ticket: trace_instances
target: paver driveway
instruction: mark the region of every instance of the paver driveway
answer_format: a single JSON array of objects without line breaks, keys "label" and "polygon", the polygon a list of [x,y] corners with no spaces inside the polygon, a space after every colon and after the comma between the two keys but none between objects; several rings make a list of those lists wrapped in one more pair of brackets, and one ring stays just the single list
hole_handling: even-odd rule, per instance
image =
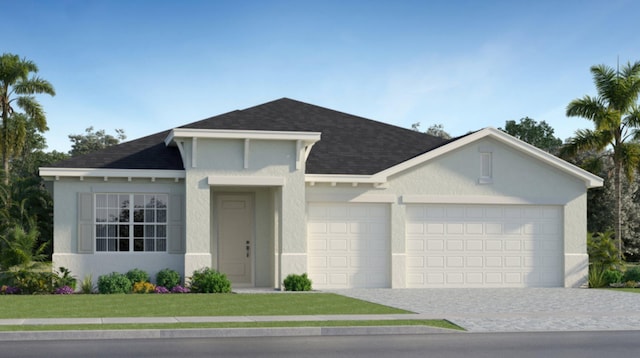
[{"label": "paver driveway", "polygon": [[427,317],[447,319],[471,331],[483,332],[512,331],[640,330],[640,294],[608,290],[551,288],[528,288],[526,289],[348,289],[331,291],[339,294],[412,311]]}]

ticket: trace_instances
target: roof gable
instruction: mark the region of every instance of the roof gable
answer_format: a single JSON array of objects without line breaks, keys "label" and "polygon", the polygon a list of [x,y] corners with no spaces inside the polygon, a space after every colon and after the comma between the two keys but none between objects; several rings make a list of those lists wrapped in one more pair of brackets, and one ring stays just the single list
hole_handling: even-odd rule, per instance
[{"label": "roof gable", "polygon": [[570,163],[499,130],[491,127],[488,127],[483,129],[457,138],[444,145],[400,164],[377,173],[375,182],[386,181],[387,177],[393,175],[464,146],[477,141],[483,138],[492,138],[510,147],[536,159],[584,182],[587,188],[599,187],[603,185],[603,179]]},{"label": "roof gable", "polygon": [[[306,162],[306,174],[319,174],[371,175],[395,166],[449,142],[443,139],[426,134],[286,98],[241,110],[237,110],[184,125],[177,128],[190,129],[301,132],[321,132],[321,140],[314,145]],[[171,131],[164,131],[89,154],[72,158],[55,164],[56,168],[136,169],[164,169],[169,170],[184,169],[178,148],[166,146],[164,141]]]},{"label": "roof gable", "polygon": [[306,162],[306,174],[328,174],[371,175],[403,162],[413,157],[444,144],[446,140],[426,134],[325,108],[289,99],[285,98],[243,110],[231,112],[186,125],[179,128],[239,130],[286,131],[321,132],[321,140],[315,144]]}]

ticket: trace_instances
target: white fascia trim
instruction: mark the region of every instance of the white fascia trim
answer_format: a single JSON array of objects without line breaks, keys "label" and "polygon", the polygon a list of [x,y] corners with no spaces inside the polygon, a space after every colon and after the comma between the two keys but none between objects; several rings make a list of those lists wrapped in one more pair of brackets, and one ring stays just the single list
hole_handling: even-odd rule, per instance
[{"label": "white fascia trim", "polygon": [[273,177],[251,176],[207,176],[208,186],[284,186],[286,182],[285,177]]},{"label": "white fascia trim", "polygon": [[488,127],[435,149],[380,172],[374,175],[379,176],[388,177],[434,158],[462,147],[473,142],[486,137],[490,137],[542,161],[585,182],[586,188],[601,187],[603,184],[603,179],[546,152],[540,149],[511,136],[497,129]]},{"label": "white fascia trim", "polygon": [[269,140],[302,140],[307,146],[320,140],[321,132],[306,132],[284,131],[270,131],[248,130],[232,130],[210,129],[173,128],[165,139],[165,143],[168,147],[176,138],[208,138],[231,139],[246,139]]},{"label": "white fascia trim", "polygon": [[115,178],[157,178],[155,179],[165,178],[176,179],[185,178],[185,170],[156,170],[134,169],[105,169],[83,168],[55,168],[41,167],[38,174],[42,177],[52,177],[56,178],[61,177],[92,177]]},{"label": "white fascia trim", "polygon": [[547,197],[525,198],[520,197],[498,196],[472,196],[420,195],[403,195],[400,201],[404,204],[492,204],[515,205],[566,205],[566,201],[559,200],[558,198]]},{"label": "white fascia trim", "polygon": [[387,178],[386,176],[381,176],[380,174],[370,175],[352,175],[330,174],[306,174],[305,177],[305,182],[310,183],[361,183],[378,184],[382,184],[386,182]]},{"label": "white fascia trim", "polygon": [[397,196],[393,194],[364,194],[354,195],[338,193],[329,194],[323,193],[306,193],[306,202],[338,202],[361,203],[396,203],[398,200]]}]

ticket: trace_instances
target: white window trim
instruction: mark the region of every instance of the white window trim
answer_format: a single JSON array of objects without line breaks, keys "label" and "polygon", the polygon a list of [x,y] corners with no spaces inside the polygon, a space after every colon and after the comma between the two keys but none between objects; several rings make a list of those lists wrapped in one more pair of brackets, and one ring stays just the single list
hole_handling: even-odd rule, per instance
[{"label": "white window trim", "polygon": [[[95,247],[94,253],[100,255],[110,255],[117,254],[121,255],[130,254],[140,255],[159,254],[167,254],[169,251],[169,217],[170,204],[169,202],[170,194],[162,192],[94,192],[93,195],[93,239]],[[147,196],[156,195],[164,195],[166,198],[166,221],[163,223],[154,223],[154,225],[165,225],[165,250],[161,251],[156,250],[152,251],[134,251],[134,244],[133,227],[136,223],[131,220],[133,213],[133,206],[129,207],[130,213],[130,220],[126,225],[130,226],[129,230],[130,234],[129,238],[130,242],[129,244],[130,250],[128,251],[99,251],[97,242],[98,238],[96,234],[96,229],[97,225],[110,224],[109,222],[103,223],[97,221],[97,195],[128,195],[132,197],[136,195],[143,195]],[[146,225],[152,223],[143,222],[138,224]],[[122,225],[118,222],[116,223],[110,223],[116,225]],[[154,241],[159,238],[154,237]]]},{"label": "white window trim", "polygon": [[479,154],[479,171],[478,184],[493,184],[493,149],[489,147],[482,146],[478,148]]}]

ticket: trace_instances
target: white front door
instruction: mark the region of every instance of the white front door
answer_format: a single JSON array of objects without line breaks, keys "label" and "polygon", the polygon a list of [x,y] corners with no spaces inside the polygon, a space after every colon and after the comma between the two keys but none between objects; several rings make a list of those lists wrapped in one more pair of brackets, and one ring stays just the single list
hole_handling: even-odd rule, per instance
[{"label": "white front door", "polygon": [[218,196],[217,202],[218,234],[218,253],[219,271],[227,275],[233,285],[253,285],[253,270],[254,212],[253,197],[249,194],[225,194]]}]

